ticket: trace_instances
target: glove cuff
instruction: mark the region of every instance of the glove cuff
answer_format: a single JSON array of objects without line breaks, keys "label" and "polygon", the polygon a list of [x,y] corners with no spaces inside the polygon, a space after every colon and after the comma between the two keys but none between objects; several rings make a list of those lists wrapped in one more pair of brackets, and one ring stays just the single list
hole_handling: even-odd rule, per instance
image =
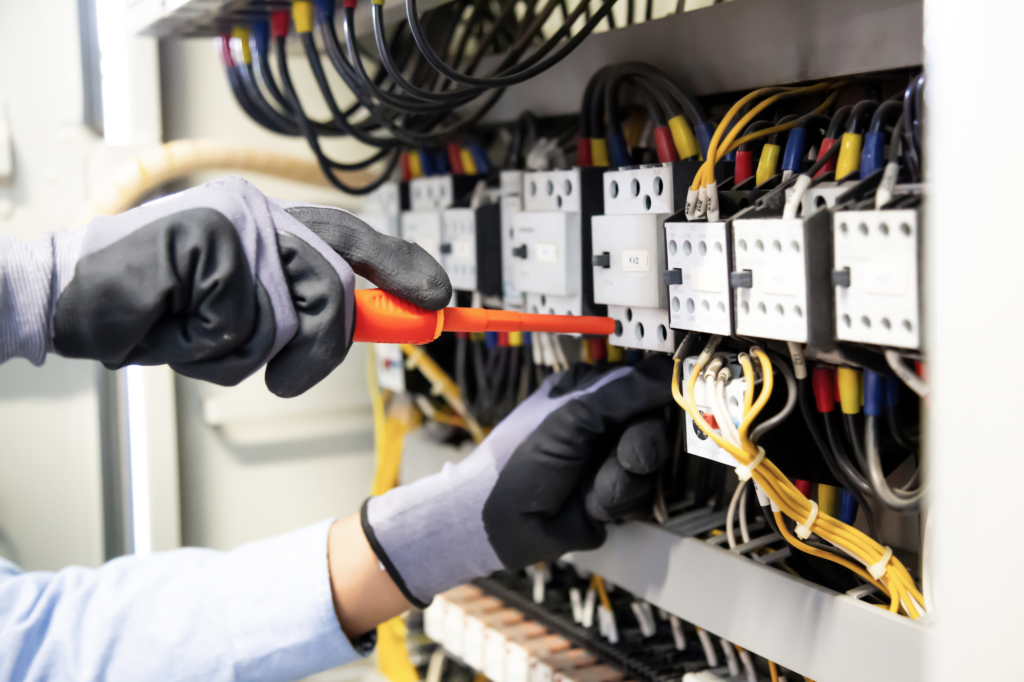
[{"label": "glove cuff", "polygon": [[420,609],[426,609],[430,601],[424,602],[410,592],[403,578],[380,543],[368,519],[368,506],[372,498],[367,498],[361,507],[360,512],[361,525],[365,535],[374,553],[404,597],[414,606]]},{"label": "glove cuff", "polygon": [[489,446],[485,443],[479,446],[475,455],[455,465],[448,464],[438,473],[367,500],[361,514],[364,533],[378,557],[397,585],[412,603],[424,606],[435,594],[503,568],[501,562],[491,545],[484,527],[482,513],[484,503],[498,476],[493,459],[479,450]]}]

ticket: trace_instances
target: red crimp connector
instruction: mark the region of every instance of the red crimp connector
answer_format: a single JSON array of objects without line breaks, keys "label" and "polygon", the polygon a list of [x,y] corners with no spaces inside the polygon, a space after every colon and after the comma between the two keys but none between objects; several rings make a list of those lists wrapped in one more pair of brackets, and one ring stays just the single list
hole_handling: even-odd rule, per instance
[{"label": "red crimp connector", "polygon": [[231,37],[230,35],[220,35],[221,57],[224,65],[230,68],[235,66],[234,60],[231,51],[230,43]]},{"label": "red crimp connector", "polygon": [[592,156],[590,140],[589,138],[578,138],[577,149],[577,166],[582,167],[589,167],[593,165],[592,160]]},{"label": "red crimp connector", "polygon": [[658,158],[661,163],[669,163],[680,159],[670,130],[667,126],[655,128],[653,132],[655,141]]},{"label": "red crimp connector", "polygon": [[606,351],[606,340],[602,338],[597,338],[593,339],[588,339],[589,349],[591,362],[596,362],[605,360],[607,356]]},{"label": "red crimp connector", "polygon": [[278,10],[271,13],[270,21],[271,35],[272,38],[286,37],[290,29],[290,11],[286,10]]},{"label": "red crimp connector", "polygon": [[456,142],[449,142],[447,145],[447,154],[452,173],[455,175],[461,175],[465,173],[462,164],[460,145]]},{"label": "red crimp connector", "polygon": [[407,182],[411,180],[411,170],[409,156],[408,152],[403,151],[400,155],[400,159],[401,179],[403,182]]},{"label": "red crimp connector", "polygon": [[831,368],[817,367],[813,370],[812,377],[812,385],[816,403],[817,409],[819,413],[831,413],[834,409],[836,400],[834,395],[836,390],[833,371]]},{"label": "red crimp connector", "polygon": [[344,0],[343,5],[344,8],[350,8],[355,9],[357,5],[357,0]]},{"label": "red crimp connector", "polygon": [[795,486],[805,497],[810,497],[811,489],[811,482],[804,480],[797,479],[793,481]]},{"label": "red crimp connector", "polygon": [[[824,138],[820,146],[817,158],[820,159],[838,140],[831,138]],[[837,157],[835,157],[827,163],[814,177],[815,179],[824,174],[830,172],[834,172],[836,167],[836,161]]]},{"label": "red crimp connector", "polygon": [[734,169],[734,185],[737,185],[754,175],[753,151],[748,151],[738,150],[736,154]]}]

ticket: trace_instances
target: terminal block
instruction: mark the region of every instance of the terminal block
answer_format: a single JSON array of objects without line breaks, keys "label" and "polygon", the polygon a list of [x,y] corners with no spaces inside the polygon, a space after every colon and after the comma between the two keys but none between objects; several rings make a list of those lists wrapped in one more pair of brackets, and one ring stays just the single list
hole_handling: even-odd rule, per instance
[{"label": "terminal block", "polygon": [[726,335],[733,334],[732,317],[733,306],[729,286],[731,245],[727,222],[665,222],[667,245],[667,270],[665,274],[668,290],[671,327],[676,329]]},{"label": "terminal block", "polygon": [[830,210],[820,210],[808,218],[746,218],[746,212],[732,221],[733,266],[730,277],[736,321],[735,330],[736,335],[811,344],[822,351],[834,349],[831,273],[832,246],[831,215]]},{"label": "terminal block", "polygon": [[468,206],[471,195],[476,185],[481,179],[474,176],[437,175],[415,178],[409,182],[409,203],[412,211],[442,210],[459,206]]},{"label": "terminal block", "polygon": [[601,168],[576,168],[571,170],[534,172],[523,174],[523,211],[514,215],[510,234],[512,273],[515,290],[525,293],[527,312],[567,315],[585,315],[604,314],[604,307],[595,305],[593,294],[593,273],[591,267],[584,267],[583,257],[591,253],[591,225],[593,216],[602,213]]},{"label": "terminal block", "polygon": [[[688,453],[710,459],[734,467],[739,465],[735,458],[719,446],[695,424],[690,416],[686,414],[686,448]],[[728,364],[732,377],[726,384],[725,395],[727,411],[734,424],[739,425],[743,411],[743,402],[746,383],[742,377],[742,369],[734,356],[730,356]],[[712,396],[708,395],[704,378],[699,377],[694,387],[694,401],[700,413],[719,434],[721,430],[719,425],[724,415],[715,413]],[[686,386],[696,362],[696,357],[686,357],[683,362],[683,382]]]},{"label": "terminal block", "polygon": [[604,214],[593,218],[591,262],[593,273],[595,303],[608,304],[608,315],[616,320],[616,331],[609,339],[613,345],[654,351],[671,352],[675,349],[675,334],[671,331],[667,290],[662,278],[666,265],[665,219],[680,209],[685,199],[685,177],[675,169],[676,163],[606,172],[602,178]]},{"label": "terminal block", "polygon": [[920,347],[920,308],[919,291],[920,221],[917,209],[873,211],[839,211],[834,214],[834,268],[831,281],[835,286],[836,339],[846,341],[914,349]]}]

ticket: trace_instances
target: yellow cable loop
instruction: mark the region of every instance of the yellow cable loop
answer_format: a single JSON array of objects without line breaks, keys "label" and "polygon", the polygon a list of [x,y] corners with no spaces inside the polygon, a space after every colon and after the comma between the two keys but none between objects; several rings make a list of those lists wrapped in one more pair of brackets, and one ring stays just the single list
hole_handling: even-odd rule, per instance
[{"label": "yellow cable loop", "polygon": [[[677,359],[674,364],[672,382],[672,393],[675,400],[713,441],[736,458],[741,465],[749,465],[758,451],[745,435],[755,417],[756,402],[741,424],[743,447],[737,447],[717,434],[703,418],[693,401],[693,389],[704,366],[699,364],[694,367],[685,388],[685,394],[680,391],[680,363]],[[916,619],[919,615],[910,598],[923,605],[924,601],[905,568],[895,557],[891,558],[882,581],[875,581],[859,566],[823,551],[823,558],[852,570],[891,597],[898,608],[901,602],[910,617]],[[804,522],[810,511],[810,503],[769,459],[765,459],[752,473],[755,480],[786,516],[799,522]],[[825,514],[819,513],[812,527],[814,532],[826,540],[846,549],[867,565],[872,565],[881,559],[884,549],[876,542],[859,531]],[[752,351],[761,364],[764,375],[762,390],[757,403],[766,402],[770,396],[772,371],[770,359],[757,347]],[[780,523],[780,530],[796,548],[818,556],[815,549],[798,542]],[[745,370],[746,376],[753,377],[752,367]]]},{"label": "yellow cable loop", "polygon": [[[741,146],[747,142],[774,134],[780,132],[790,130],[798,125],[800,121],[796,120],[757,131],[734,140],[725,151],[720,151],[716,158],[716,163],[724,158],[727,154],[737,150]],[[838,97],[839,90],[837,89],[818,107],[807,114],[812,115],[821,114],[831,106]]]},{"label": "yellow cable loop", "polygon": [[[695,176],[691,189],[698,190],[714,180],[714,166],[727,154],[737,148],[742,141],[733,147],[735,139],[759,113],[769,106],[784,98],[808,94],[826,89],[837,89],[845,86],[845,82],[826,82],[804,87],[764,88],[749,94],[740,100],[731,108],[717,128],[709,146],[708,158]],[[753,108],[725,134],[725,131],[736,112],[749,102],[763,95],[772,95]],[[797,120],[788,124],[784,124],[760,131],[752,137],[744,137],[743,141],[758,138],[795,127]],[[832,104],[826,99],[826,103],[815,109],[813,113],[819,113]],[[725,140],[721,141],[724,134]]]}]

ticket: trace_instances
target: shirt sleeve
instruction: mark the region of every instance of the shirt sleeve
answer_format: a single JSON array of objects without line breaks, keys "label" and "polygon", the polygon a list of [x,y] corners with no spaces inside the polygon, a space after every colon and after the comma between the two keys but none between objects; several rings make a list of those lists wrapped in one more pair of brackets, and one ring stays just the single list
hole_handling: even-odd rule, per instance
[{"label": "shirt sleeve", "polygon": [[274,538],[248,544],[228,553],[190,547],[143,557],[129,556],[114,559],[96,570],[73,566],[54,573],[24,573],[0,559],[0,680],[94,679],[119,680],[294,680],[350,662],[366,652],[357,651],[341,631],[333,605],[327,561],[329,520]]}]

